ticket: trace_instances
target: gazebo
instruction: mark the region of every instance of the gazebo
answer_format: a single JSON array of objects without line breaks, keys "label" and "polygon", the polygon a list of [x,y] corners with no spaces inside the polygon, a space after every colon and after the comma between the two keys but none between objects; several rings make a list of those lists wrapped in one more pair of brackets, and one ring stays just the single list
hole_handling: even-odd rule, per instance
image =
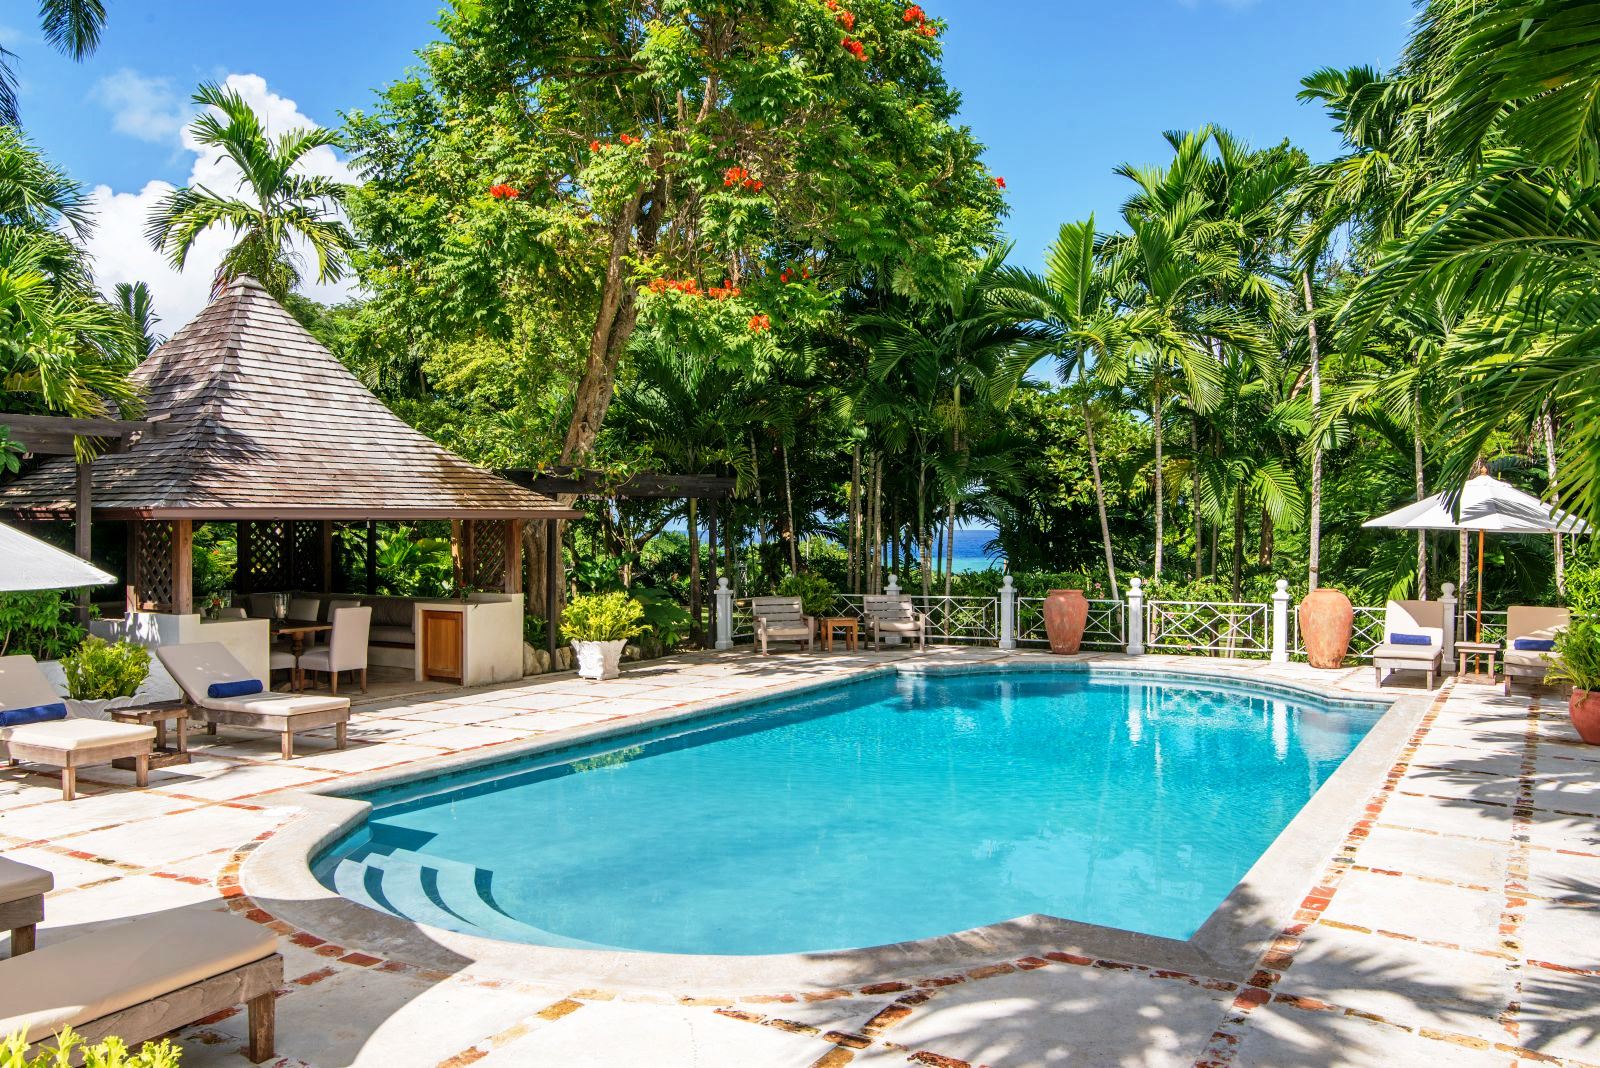
[{"label": "gazebo", "polygon": [[[556,521],[581,514],[468,463],[397,418],[252,278],[230,282],[203,312],[133,371],[146,403],[146,419],[159,424],[161,433],[142,436],[123,451],[98,456],[91,468],[93,518],[128,523],[127,608],[186,616],[195,612],[191,543],[195,524],[223,522],[237,525],[237,592],[293,590],[376,593],[377,521],[450,520],[457,581],[472,590],[523,593],[523,526],[542,523],[547,548],[556,548]],[[0,490],[0,512],[25,521],[70,519],[76,513],[77,471],[72,457],[52,458]],[[559,585],[559,555],[546,551],[552,573],[535,577],[553,625]]]}]

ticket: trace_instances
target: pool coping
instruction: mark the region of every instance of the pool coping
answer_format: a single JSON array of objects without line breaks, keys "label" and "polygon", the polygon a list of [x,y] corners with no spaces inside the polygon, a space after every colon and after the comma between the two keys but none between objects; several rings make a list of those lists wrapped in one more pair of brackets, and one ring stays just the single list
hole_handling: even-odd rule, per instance
[{"label": "pool coping", "polygon": [[362,823],[373,805],[347,795],[615,739],[655,728],[717,717],[751,702],[826,691],[882,676],[1061,671],[1107,677],[1175,678],[1196,681],[1240,682],[1237,664],[1210,662],[1174,667],[1089,657],[1044,659],[1027,653],[972,663],[902,662],[850,670],[832,678],[780,683],[760,690],[598,724],[569,728],[472,752],[431,758],[301,791],[286,791],[253,800],[300,811],[250,852],[238,875],[244,893],[275,918],[350,948],[432,969],[495,978],[698,995],[797,993],[937,976],[997,961],[1054,952],[1217,978],[1245,978],[1297,907],[1369,798],[1379,789],[1437,693],[1353,694],[1308,681],[1248,677],[1255,689],[1343,704],[1390,705],[1355,748],[1295,815],[1193,936],[1185,941],[1035,914],[951,934],[890,945],[822,952],[755,956],[694,955],[546,947],[448,931],[373,910],[326,889],[311,873],[313,859]]}]

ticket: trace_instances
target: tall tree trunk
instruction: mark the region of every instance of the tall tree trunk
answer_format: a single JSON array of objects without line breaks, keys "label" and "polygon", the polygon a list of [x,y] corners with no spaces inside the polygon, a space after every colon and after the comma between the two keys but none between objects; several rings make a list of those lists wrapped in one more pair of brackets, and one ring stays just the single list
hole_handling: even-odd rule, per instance
[{"label": "tall tree trunk", "polygon": [[1163,400],[1158,388],[1154,393],[1152,407],[1152,418],[1154,434],[1154,451],[1155,539],[1153,569],[1153,579],[1160,581],[1163,566],[1164,510],[1163,442],[1164,435],[1162,424]]},{"label": "tall tree trunk", "polygon": [[1190,428],[1191,450],[1191,504],[1193,516],[1194,547],[1194,577],[1197,582],[1203,577],[1203,519],[1200,507],[1200,458],[1199,415],[1191,416]]},{"label": "tall tree trunk", "polygon": [[1243,568],[1245,527],[1244,516],[1244,493],[1242,484],[1236,486],[1234,495],[1231,580],[1232,600],[1238,602],[1242,595],[1242,572]]},{"label": "tall tree trunk", "polygon": [[[616,370],[636,324],[638,310],[634,288],[628,276],[626,264],[632,247],[633,236],[639,225],[644,194],[642,190],[634,194],[611,225],[610,247],[599,307],[583,372],[575,391],[573,412],[561,455],[561,463],[578,466],[592,451],[614,392]],[[570,506],[571,500],[564,494],[562,503]]]},{"label": "tall tree trunk", "polygon": [[871,568],[868,580],[868,592],[877,593],[882,591],[882,572],[884,547],[882,513],[882,455],[874,455],[872,471],[872,547]]},{"label": "tall tree trunk", "polygon": [[1273,521],[1267,510],[1263,507],[1260,519],[1260,531],[1258,553],[1258,566],[1263,569],[1271,569],[1273,562],[1275,535],[1275,529]]},{"label": "tall tree trunk", "polygon": [[[1556,430],[1556,414],[1553,404],[1547,401],[1542,420],[1543,437],[1549,492],[1552,504],[1558,507],[1560,502]],[[1557,532],[1553,540],[1555,579],[1557,594],[1564,596],[1566,592],[1565,579],[1565,536]]]},{"label": "tall tree trunk", "polygon": [[1081,405],[1085,428],[1085,436],[1091,468],[1091,472],[1111,598],[1120,601],[1120,597],[1100,466],[1094,435],[1092,413],[1086,398]]},{"label": "tall tree trunk", "polygon": [[1321,522],[1322,502],[1323,459],[1317,422],[1320,414],[1321,398],[1320,348],[1315,317],[1315,307],[1310,272],[1302,273],[1302,285],[1307,315],[1307,328],[1310,364],[1311,414],[1313,433],[1311,464],[1311,495],[1309,520],[1308,585],[1311,590],[1317,589],[1320,582]]},{"label": "tall tree trunk", "polygon": [[927,514],[926,481],[926,463],[919,463],[918,482],[917,522],[918,559],[924,605],[928,603],[931,593],[931,534]]},{"label": "tall tree trunk", "polygon": [[852,447],[852,468],[851,472],[849,520],[850,528],[848,533],[849,551],[849,586],[852,593],[861,594],[861,577],[863,558],[862,548],[861,489],[862,468],[860,443],[856,442]]},{"label": "tall tree trunk", "polygon": [[[1413,451],[1416,500],[1421,501],[1426,498],[1424,456],[1421,425],[1421,400],[1419,391],[1413,390]],[[1427,600],[1429,587],[1428,577],[1427,532],[1419,529],[1417,536],[1416,562],[1417,568],[1417,595],[1419,599]]]},{"label": "tall tree trunk", "polygon": [[780,440],[780,452],[782,462],[787,529],[786,538],[788,545],[789,564],[791,573],[798,573],[797,536],[795,525],[790,468],[786,442]]},{"label": "tall tree trunk", "polygon": [[703,644],[700,538],[697,504],[697,500],[691,496],[687,503],[688,532],[690,560],[689,564],[691,635],[697,643]]},{"label": "tall tree trunk", "polygon": [[948,503],[948,516],[945,553],[944,594],[947,598],[952,595],[953,570],[955,555],[956,525],[956,512],[957,502],[952,496]]},{"label": "tall tree trunk", "polygon": [[891,574],[905,579],[905,562],[902,557],[903,539],[903,527],[901,521],[901,503],[898,497],[892,497],[891,502],[891,522],[889,530]]}]

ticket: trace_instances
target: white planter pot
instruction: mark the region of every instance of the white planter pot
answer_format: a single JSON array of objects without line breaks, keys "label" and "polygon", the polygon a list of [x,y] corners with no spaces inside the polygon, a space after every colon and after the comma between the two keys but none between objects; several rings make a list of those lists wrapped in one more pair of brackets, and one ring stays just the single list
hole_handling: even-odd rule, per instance
[{"label": "white planter pot", "polygon": [[620,675],[619,665],[622,652],[627,643],[624,639],[609,641],[572,641],[576,657],[578,675],[583,678],[598,680],[614,679]]},{"label": "white planter pot", "polygon": [[79,700],[69,698],[65,700],[70,718],[94,719],[110,721],[110,709],[127,707],[134,703],[134,697],[120,697],[111,699]]}]

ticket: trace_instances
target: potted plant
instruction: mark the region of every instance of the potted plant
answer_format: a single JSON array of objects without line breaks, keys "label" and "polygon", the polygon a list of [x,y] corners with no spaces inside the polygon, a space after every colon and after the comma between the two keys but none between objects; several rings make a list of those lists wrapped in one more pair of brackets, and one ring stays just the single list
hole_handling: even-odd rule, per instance
[{"label": "potted plant", "polygon": [[1568,682],[1573,686],[1569,701],[1569,717],[1580,736],[1587,744],[1600,744],[1600,625],[1591,620],[1575,619],[1569,626],[1557,632],[1550,656],[1551,666],[1546,676],[1547,681]]},{"label": "potted plant", "polygon": [[61,661],[68,688],[68,708],[72,715],[86,718],[107,719],[109,708],[127,706],[149,675],[150,655],[146,648],[127,641],[112,643],[91,635]]},{"label": "potted plant", "polygon": [[619,665],[622,652],[628,640],[645,631],[643,606],[624,592],[578,595],[569,602],[562,617],[562,635],[572,644],[580,677],[598,680],[615,678],[620,674]]}]

